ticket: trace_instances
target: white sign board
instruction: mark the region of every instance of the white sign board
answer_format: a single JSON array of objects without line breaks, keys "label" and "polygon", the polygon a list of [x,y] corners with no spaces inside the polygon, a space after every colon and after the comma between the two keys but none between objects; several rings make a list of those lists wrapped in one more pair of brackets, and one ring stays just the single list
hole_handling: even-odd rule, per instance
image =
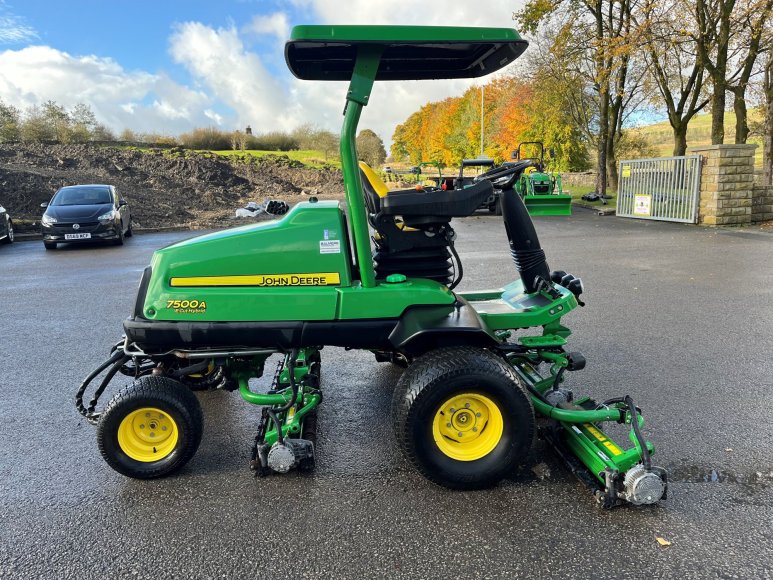
[{"label": "white sign board", "polygon": [[651,216],[651,202],[652,196],[647,194],[636,194],[634,197],[634,209],[633,214],[640,216]]}]

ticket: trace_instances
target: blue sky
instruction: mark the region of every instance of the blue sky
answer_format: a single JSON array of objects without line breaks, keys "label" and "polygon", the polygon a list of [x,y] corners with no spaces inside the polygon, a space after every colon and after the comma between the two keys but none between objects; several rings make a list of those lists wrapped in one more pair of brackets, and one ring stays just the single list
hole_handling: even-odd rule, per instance
[{"label": "blue sky", "polygon": [[[339,129],[345,88],[341,83],[314,83],[296,80],[286,70],[282,48],[292,25],[304,23],[475,25],[486,26],[512,26],[512,12],[522,3],[518,0],[489,0],[485,12],[475,3],[463,0],[279,0],[180,1],[164,0],[104,1],[0,0],[0,99],[22,109],[52,99],[70,108],[80,101],[90,105],[101,121],[117,132],[127,127],[136,131],[178,134],[197,126],[217,126],[228,131],[250,124],[255,131],[286,130],[307,122],[332,130]],[[384,83],[377,87],[360,127],[371,127],[389,142],[394,127],[425,102],[460,93],[471,84],[469,80],[434,82]]]}]

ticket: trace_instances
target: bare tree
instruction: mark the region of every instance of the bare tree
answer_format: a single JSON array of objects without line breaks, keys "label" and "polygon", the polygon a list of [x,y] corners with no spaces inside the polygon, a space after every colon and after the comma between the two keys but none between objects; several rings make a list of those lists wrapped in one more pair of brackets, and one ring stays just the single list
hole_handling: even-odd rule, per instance
[{"label": "bare tree", "polygon": [[699,56],[693,33],[685,25],[684,13],[689,9],[689,0],[676,0],[667,4],[651,0],[643,6],[642,14],[636,18],[647,57],[652,82],[656,85],[666,109],[669,121],[673,131],[674,143],[673,156],[681,156],[685,154],[687,146],[686,138],[688,125],[691,119],[709,103],[710,98],[705,96],[704,78],[705,70],[703,61]]},{"label": "bare tree", "polygon": [[763,138],[763,184],[768,185],[773,185],[773,50],[767,54],[768,56],[764,71],[763,89],[764,95],[765,118]]}]

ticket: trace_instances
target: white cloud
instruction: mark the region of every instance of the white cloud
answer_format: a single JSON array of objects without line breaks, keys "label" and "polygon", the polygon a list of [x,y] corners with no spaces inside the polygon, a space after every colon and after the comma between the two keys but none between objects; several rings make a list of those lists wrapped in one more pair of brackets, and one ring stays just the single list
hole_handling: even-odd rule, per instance
[{"label": "white cloud", "polygon": [[[283,41],[289,37],[290,20],[284,11],[254,17],[247,25],[214,28],[195,21],[177,25],[169,39],[169,52],[174,62],[187,70],[192,80],[191,86],[181,85],[163,74],[125,70],[117,61],[99,56],[74,56],[44,45],[0,53],[0,98],[21,108],[52,99],[68,107],[82,101],[90,105],[101,121],[118,131],[126,127],[145,132],[150,131],[178,134],[197,126],[218,125],[227,130],[251,125],[256,132],[290,129],[307,122],[335,131],[340,130],[347,83],[300,81],[283,70]],[[303,14],[305,22],[357,24],[408,24],[512,27],[511,12],[519,7],[518,0],[489,0],[483,10],[479,3],[424,0],[419,11],[414,0],[285,0]],[[387,82],[377,83],[370,102],[363,113],[360,127],[373,129],[389,144],[394,128],[425,103],[460,94],[477,81],[459,80]],[[254,41],[256,36],[270,39],[251,50],[244,42]],[[0,19],[3,15],[4,0],[0,0]]]},{"label": "white cloud", "polygon": [[170,40],[170,52],[175,62],[185,67],[196,81],[237,113],[239,126],[250,124],[259,132],[272,129],[287,129],[296,124],[287,116],[286,89],[270,74],[257,54],[246,51],[235,27],[214,29],[200,23],[190,22],[179,25]]},{"label": "white cloud", "polygon": [[289,37],[290,31],[290,25],[288,19],[287,14],[283,12],[279,12],[265,16],[260,15],[255,17],[246,29],[259,35],[270,35],[279,39],[283,42]]},{"label": "white cloud", "polygon": [[211,99],[205,94],[180,85],[163,75],[155,75],[142,71],[127,71],[111,59],[92,55],[76,57],[47,46],[32,46],[19,50],[6,50],[0,54],[0,98],[22,109],[51,99],[68,108],[82,102],[90,106],[99,120],[117,131],[127,127],[143,132],[158,131],[173,133],[189,130],[192,125],[209,123],[202,110],[211,105]]},{"label": "white cloud", "polygon": [[36,31],[31,27],[26,24],[19,17],[12,13],[4,0],[0,0],[0,44],[8,44],[28,41],[37,37]]}]

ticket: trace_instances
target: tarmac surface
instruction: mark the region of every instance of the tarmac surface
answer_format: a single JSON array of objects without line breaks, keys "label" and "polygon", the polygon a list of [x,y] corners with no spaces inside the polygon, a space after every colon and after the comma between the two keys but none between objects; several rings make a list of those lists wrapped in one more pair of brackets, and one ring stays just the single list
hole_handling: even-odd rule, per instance
[{"label": "tarmac surface", "polygon": [[[156,481],[134,481],[111,470],[98,454],[94,429],[74,410],[74,394],[82,378],[107,357],[133,304],[138,280],[154,249],[194,235],[190,232],[137,235],[121,247],[64,247],[47,253],[39,240],[0,247],[0,578],[197,577],[348,578],[644,578],[771,578],[773,570],[773,235],[756,230],[726,230],[598,216],[580,209],[572,217],[535,219],[551,267],[583,277],[587,307],[575,310],[563,321],[574,331],[568,349],[582,351],[589,362],[585,370],[568,375],[567,386],[600,399],[629,393],[645,412],[645,433],[657,447],[654,463],[670,469],[669,499],[653,507],[601,510],[583,485],[569,474],[548,447],[538,441],[520,472],[490,491],[451,492],[427,482],[406,463],[392,443],[389,402],[400,371],[374,361],[371,353],[324,349],[322,371],[325,400],[320,408],[318,460],[315,472],[255,479],[247,466],[258,412],[235,393],[216,391],[199,394],[205,417],[204,438],[196,456],[177,475]],[[461,290],[497,287],[516,278],[500,218],[483,214],[454,222],[466,274]],[[266,387],[276,362],[270,358],[262,385]]]}]

